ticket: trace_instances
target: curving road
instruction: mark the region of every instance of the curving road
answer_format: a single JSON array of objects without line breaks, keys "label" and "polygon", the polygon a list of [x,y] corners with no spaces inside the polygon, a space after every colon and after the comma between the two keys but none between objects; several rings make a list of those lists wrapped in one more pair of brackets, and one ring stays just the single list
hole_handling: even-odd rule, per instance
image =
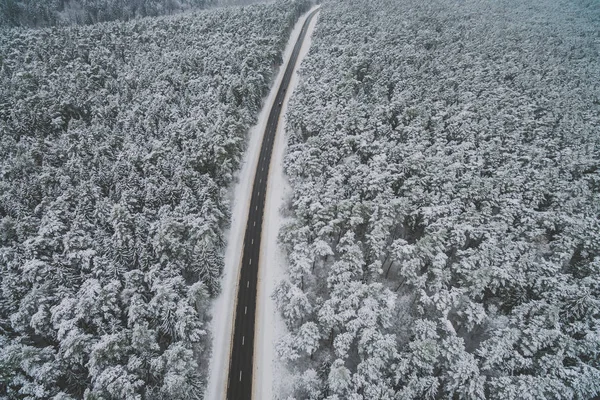
[{"label": "curving road", "polygon": [[245,233],[240,278],[238,285],[237,303],[236,307],[233,338],[228,378],[227,395],[227,400],[250,400],[252,395],[252,380],[257,287],[258,267],[265,196],[267,188],[267,181],[273,145],[283,102],[290,82],[295,65],[310,22],[318,9],[309,14],[306,19],[292,53],[269,115],[261,149],[253,186],[247,225]]}]

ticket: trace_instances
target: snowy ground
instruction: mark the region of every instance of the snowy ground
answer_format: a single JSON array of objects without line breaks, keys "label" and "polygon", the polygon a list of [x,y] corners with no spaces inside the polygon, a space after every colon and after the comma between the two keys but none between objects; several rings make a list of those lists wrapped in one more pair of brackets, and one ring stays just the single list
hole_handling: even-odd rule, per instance
[{"label": "snowy ground", "polygon": [[[269,173],[268,189],[266,199],[259,269],[255,354],[253,394],[253,399],[269,399],[278,398],[289,391],[290,379],[286,379],[287,373],[286,366],[276,358],[275,347],[277,340],[286,333],[285,323],[277,313],[275,303],[271,297],[276,284],[282,277],[285,272],[285,257],[277,241],[278,232],[282,224],[281,208],[284,203],[284,199],[291,194],[291,189],[283,173],[283,160],[287,141],[285,135],[285,117],[290,97],[294,90],[298,81],[297,71],[302,61],[308,52],[311,44],[311,37],[318,18],[318,13],[310,23],[283,105],[276,135]],[[303,17],[299,23],[305,22]],[[299,30],[302,25],[296,25]]]},{"label": "snowy ground", "polygon": [[[252,181],[254,176],[268,116],[294,45],[306,18],[317,6],[316,6],[299,19],[291,34],[283,56],[284,62],[265,101],[257,123],[250,131],[249,143],[232,197],[233,208],[231,226],[227,236],[227,244],[221,294],[215,301],[211,313],[213,323],[211,327],[212,341],[212,351],[208,384],[205,398],[210,400],[225,398],[227,376],[236,296],[240,270],[244,228],[246,224],[251,196]],[[266,197],[266,208],[259,269],[255,355],[253,398],[260,399],[268,399],[273,397],[274,365],[274,346],[284,327],[283,322],[278,317],[270,295],[283,270],[284,257],[280,254],[277,242],[277,234],[281,223],[279,210],[288,187],[283,176],[283,156],[285,147],[284,128],[284,118],[289,98],[297,82],[296,71],[291,80],[287,96],[284,101],[282,115],[275,140],[269,175],[269,190]],[[298,60],[297,67],[301,62],[310,47],[310,38],[317,19],[316,15],[311,24]],[[277,372],[282,372],[278,365]]]}]

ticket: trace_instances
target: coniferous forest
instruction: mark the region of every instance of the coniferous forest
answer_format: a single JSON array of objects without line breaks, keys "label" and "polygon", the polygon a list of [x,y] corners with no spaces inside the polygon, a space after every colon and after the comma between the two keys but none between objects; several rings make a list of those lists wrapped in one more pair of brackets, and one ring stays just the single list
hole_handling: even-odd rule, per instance
[{"label": "coniferous forest", "polygon": [[117,20],[128,20],[141,17],[167,15],[187,10],[202,8],[215,4],[217,0],[0,0],[0,26],[14,27],[18,26],[25,27],[39,27],[60,25],[87,24]]},{"label": "coniferous forest", "polygon": [[201,399],[205,386],[207,362],[210,355],[207,314],[210,299],[218,293],[223,260],[224,230],[229,222],[228,191],[244,150],[247,131],[254,123],[295,21],[309,7],[306,1],[283,1],[268,4],[80,27],[3,30],[0,45],[0,399]]},{"label": "coniferous forest", "polygon": [[600,10],[597,2],[580,0],[462,0],[333,0],[325,2],[287,114],[288,147],[284,166],[294,191],[287,207],[290,217],[279,236],[289,258],[288,276],[278,284],[274,298],[290,332],[279,341],[278,354],[289,363],[296,399],[571,399],[588,400],[600,394]]},{"label": "coniferous forest", "polygon": [[[507,400],[589,400],[600,396],[600,5],[594,0],[325,0],[285,118],[287,147],[283,166],[291,187],[279,240],[287,256],[286,273],[272,295],[287,330],[274,346],[287,367],[291,384],[276,398],[321,400],[480,399]],[[232,189],[246,146],[248,129],[255,124],[294,24],[310,6],[308,0],[279,0],[266,4],[191,12],[220,2],[215,0],[0,0],[0,399],[172,400],[203,399],[210,355],[209,308],[220,290]]]}]

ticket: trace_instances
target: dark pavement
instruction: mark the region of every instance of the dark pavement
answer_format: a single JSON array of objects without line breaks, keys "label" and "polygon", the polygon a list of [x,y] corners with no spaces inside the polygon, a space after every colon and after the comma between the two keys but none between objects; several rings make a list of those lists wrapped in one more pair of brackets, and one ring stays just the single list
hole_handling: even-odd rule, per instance
[{"label": "dark pavement", "polygon": [[294,48],[275,99],[271,107],[264,136],[254,181],[252,195],[245,234],[240,279],[238,286],[237,300],[232,348],[228,378],[227,395],[227,400],[250,400],[252,395],[252,381],[257,285],[258,269],[265,196],[267,187],[267,181],[273,145],[281,111],[281,105],[285,97],[295,65],[310,22],[318,10],[314,10],[308,17],[304,23],[299,37]]}]

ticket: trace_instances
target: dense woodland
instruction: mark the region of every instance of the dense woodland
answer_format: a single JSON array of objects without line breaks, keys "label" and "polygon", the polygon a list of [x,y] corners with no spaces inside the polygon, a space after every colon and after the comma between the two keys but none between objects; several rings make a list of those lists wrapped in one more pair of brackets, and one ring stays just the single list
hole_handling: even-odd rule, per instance
[{"label": "dense woodland", "polygon": [[0,399],[202,399],[210,350],[206,330],[208,301],[218,292],[223,260],[223,231],[229,221],[228,191],[245,147],[246,133],[255,120],[296,19],[309,5],[303,1],[285,1],[267,5],[232,8],[176,16],[79,27],[30,30],[14,29],[1,32],[0,53]]},{"label": "dense woodland", "polygon": [[600,394],[600,10],[597,2],[577,0],[430,0],[333,0],[324,2],[309,54],[302,65],[300,84],[291,101],[287,118],[288,147],[284,166],[294,191],[288,206],[289,219],[279,235],[290,259],[287,278],[278,284],[274,297],[290,332],[276,347],[293,372],[296,399],[532,399],[590,399]]},{"label": "dense woodland", "polygon": [[220,3],[221,0],[0,0],[0,26],[16,27],[14,26],[33,27],[79,24],[89,24],[117,20],[128,20],[141,17],[167,15],[186,10],[202,8]]}]

